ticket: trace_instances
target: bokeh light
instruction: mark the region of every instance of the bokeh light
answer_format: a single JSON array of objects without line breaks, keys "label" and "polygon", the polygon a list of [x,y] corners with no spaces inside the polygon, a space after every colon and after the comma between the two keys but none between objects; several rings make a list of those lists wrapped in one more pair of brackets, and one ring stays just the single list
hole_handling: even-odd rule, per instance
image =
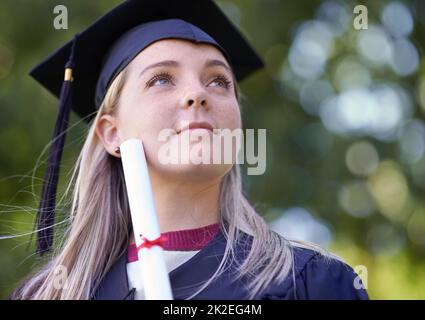
[{"label": "bokeh light", "polygon": [[358,141],[350,145],[346,153],[346,157],[345,158],[347,167],[350,171],[352,173],[359,176],[365,176],[369,175],[377,168],[379,161],[379,157],[378,152],[372,143],[365,141]]},{"label": "bokeh light", "polygon": [[381,20],[386,29],[391,33],[391,35],[397,38],[402,37],[409,36],[413,29],[413,19],[412,14],[408,8],[402,2],[394,1],[387,4],[382,11]]},{"label": "bokeh light", "polygon": [[425,152],[425,124],[422,120],[416,119],[407,121],[404,125],[400,130],[399,137],[400,159],[403,162],[409,164],[413,164],[419,161]]},{"label": "bokeh light", "polygon": [[367,31],[358,33],[357,43],[357,47],[360,54],[370,62],[372,66],[383,66],[390,62],[392,50],[392,43],[389,35],[383,27],[376,25],[370,25]]},{"label": "bokeh light", "polygon": [[324,101],[320,107],[320,116],[325,126],[331,131],[338,134],[348,134],[361,136],[367,134],[381,140],[392,140],[396,138],[396,134],[400,124],[404,120],[410,117],[411,113],[411,106],[409,102],[406,98],[402,88],[384,84],[380,84],[368,89],[364,88],[347,90],[339,95],[330,97]]},{"label": "bokeh light", "polygon": [[360,218],[364,218],[369,216],[375,211],[374,201],[370,194],[368,186],[366,182],[362,181],[355,181],[348,183],[341,188],[338,199],[341,206],[347,213],[354,217]]},{"label": "bokeh light", "polygon": [[367,244],[371,252],[376,255],[381,256],[391,256],[395,255],[401,251],[405,243],[405,236],[402,230],[394,225],[388,223],[373,226],[367,235]]},{"label": "bokeh light", "polygon": [[396,222],[402,222],[407,218],[410,213],[411,207],[412,205],[410,195],[406,178],[401,170],[399,165],[393,161],[389,160],[385,160],[380,163],[378,167],[368,179],[368,180],[372,195],[378,206],[380,213],[389,219]]},{"label": "bokeh light", "polygon": [[300,207],[293,207],[284,211],[281,216],[270,224],[271,228],[278,233],[284,235],[287,239],[294,240],[308,241],[319,245],[323,247],[328,247],[331,241],[331,233],[327,225],[322,221],[314,217],[307,209]]},{"label": "bokeh light", "polygon": [[309,21],[302,24],[298,29],[289,53],[289,62],[292,69],[295,74],[304,79],[314,79],[322,75],[325,68],[326,62],[333,48],[333,35],[327,24],[319,21]]}]

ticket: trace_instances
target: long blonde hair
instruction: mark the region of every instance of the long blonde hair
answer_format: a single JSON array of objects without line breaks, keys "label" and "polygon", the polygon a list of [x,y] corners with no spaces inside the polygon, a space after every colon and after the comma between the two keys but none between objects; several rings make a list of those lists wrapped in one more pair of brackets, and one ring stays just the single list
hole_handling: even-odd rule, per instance
[{"label": "long blonde hair", "polygon": [[[126,77],[126,68],[113,81],[96,116],[91,122],[86,139],[72,172],[72,176],[65,192],[72,190],[72,205],[70,210],[69,225],[62,238],[63,243],[58,246],[45,265],[26,280],[13,294],[13,299],[89,299],[111,267],[125,251],[130,239],[131,229],[131,221],[123,173],[120,159],[108,154],[95,133],[96,124],[101,115],[115,112],[118,107],[118,102]],[[293,264],[292,244],[284,238],[268,228],[267,224],[244,195],[239,164],[235,164],[231,170],[223,177],[220,187],[220,225],[227,242],[223,258],[215,274],[187,299],[193,298],[223,272],[227,262],[236,264],[239,277],[247,277],[250,295],[246,298],[253,298],[275,281],[282,281],[288,276]],[[251,249],[242,264],[235,259],[235,245],[243,233],[253,235]],[[58,272],[66,271],[66,286],[58,286]],[[235,85],[235,93],[239,102],[239,89]]]}]

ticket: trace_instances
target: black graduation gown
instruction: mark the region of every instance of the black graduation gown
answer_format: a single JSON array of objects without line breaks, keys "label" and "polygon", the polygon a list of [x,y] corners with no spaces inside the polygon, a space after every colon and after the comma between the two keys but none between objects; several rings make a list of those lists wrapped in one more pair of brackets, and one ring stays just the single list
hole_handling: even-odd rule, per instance
[{"label": "black graduation gown", "polygon": [[[357,275],[350,266],[338,260],[333,259],[329,262],[320,254],[313,250],[294,247],[295,269],[295,283],[291,273],[283,282],[269,286],[265,291],[253,298],[257,300],[318,299],[348,299],[363,300],[368,299],[368,293],[363,289],[356,289],[354,285]],[[200,285],[211,277],[217,268],[224,253],[226,242],[224,235],[221,231],[207,245],[191,258],[169,273],[174,300],[184,300],[196,291]],[[106,275],[97,289],[92,295],[92,299],[99,300],[134,300],[135,289],[128,287],[128,283],[126,267],[127,261],[127,251],[117,261]],[[202,300],[243,300],[248,299],[248,291],[243,280],[235,281],[234,272],[235,268],[231,267],[194,298]],[[251,236],[245,234],[237,247],[236,256],[239,261],[245,258],[248,252]]]}]

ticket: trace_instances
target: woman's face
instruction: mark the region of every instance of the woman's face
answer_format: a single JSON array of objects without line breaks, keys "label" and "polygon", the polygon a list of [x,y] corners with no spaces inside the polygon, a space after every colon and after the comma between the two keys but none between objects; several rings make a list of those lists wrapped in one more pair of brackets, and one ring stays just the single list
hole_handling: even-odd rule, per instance
[{"label": "woman's face", "polygon": [[[241,129],[241,120],[239,106],[235,94],[233,77],[226,60],[220,51],[212,45],[204,44],[196,44],[189,41],[174,39],[168,39],[155,42],[143,50],[131,63],[128,68],[126,81],[122,92],[117,112],[112,120],[110,128],[115,131],[118,142],[115,147],[129,138],[138,138],[142,140],[150,169],[160,173],[182,175],[186,178],[196,178],[222,176],[231,169],[232,164],[192,164],[190,152],[201,150],[197,155],[202,155],[204,148],[209,149],[212,161],[212,153],[219,148],[216,143],[204,143],[208,140],[212,142],[213,132],[206,129],[182,130],[182,127],[194,122],[206,122],[216,129]],[[166,163],[158,157],[164,156],[164,150],[176,150],[177,147],[181,154],[169,153],[173,159],[172,163]],[[189,150],[182,146],[183,136],[189,140]],[[161,131],[164,136],[170,137],[165,141],[159,141]],[[189,163],[180,163],[185,156]],[[199,142],[192,141],[197,137]]]}]

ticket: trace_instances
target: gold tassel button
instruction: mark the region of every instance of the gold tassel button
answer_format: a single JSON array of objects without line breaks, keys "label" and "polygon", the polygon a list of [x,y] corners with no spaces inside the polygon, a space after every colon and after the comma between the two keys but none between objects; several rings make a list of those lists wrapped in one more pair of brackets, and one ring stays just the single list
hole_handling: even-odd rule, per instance
[{"label": "gold tassel button", "polygon": [[65,71],[64,80],[66,81],[70,81],[72,82],[74,80],[72,75],[72,71],[74,71],[70,68],[66,68]]}]

